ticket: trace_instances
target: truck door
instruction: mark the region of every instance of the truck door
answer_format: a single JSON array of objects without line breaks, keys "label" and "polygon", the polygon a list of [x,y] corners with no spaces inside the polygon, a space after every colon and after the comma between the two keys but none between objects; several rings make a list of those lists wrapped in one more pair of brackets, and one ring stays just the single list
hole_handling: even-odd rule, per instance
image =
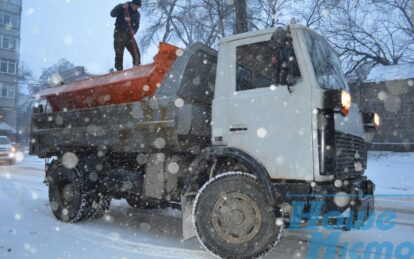
[{"label": "truck door", "polygon": [[229,146],[238,148],[249,153],[265,166],[273,179],[294,179],[313,180],[312,130],[311,123],[312,114],[310,85],[306,83],[305,76],[300,68],[301,61],[299,53],[300,47],[294,39],[274,33],[272,38],[263,41],[263,37],[233,42],[233,61],[235,65],[233,80],[234,85],[229,92],[227,104],[227,127],[226,141]]}]

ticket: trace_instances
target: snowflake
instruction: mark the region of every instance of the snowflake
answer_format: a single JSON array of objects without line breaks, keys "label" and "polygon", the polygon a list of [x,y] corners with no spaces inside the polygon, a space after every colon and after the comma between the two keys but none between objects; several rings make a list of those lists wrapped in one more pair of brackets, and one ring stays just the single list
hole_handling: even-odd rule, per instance
[{"label": "snowflake", "polygon": [[179,57],[183,55],[184,52],[183,49],[177,49],[176,51],[176,55]]},{"label": "snowflake", "polygon": [[73,153],[71,152],[66,152],[62,157],[62,163],[64,167],[68,169],[72,169],[76,167],[79,161],[78,157]]},{"label": "snowflake", "polygon": [[184,100],[180,98],[177,98],[174,103],[176,107],[180,108],[184,106]]},{"label": "snowflake", "polygon": [[264,128],[259,128],[256,133],[257,133],[257,135],[258,137],[263,139],[264,138],[268,135],[266,134],[268,134],[266,129]]},{"label": "snowflake", "polygon": [[165,139],[164,139],[160,137],[159,137],[155,139],[153,145],[154,143],[154,145],[157,149],[161,149],[165,147],[166,143]]},{"label": "snowflake", "polygon": [[68,35],[64,37],[64,44],[68,46],[71,46],[73,44],[74,40],[72,36]]},{"label": "snowflake", "polygon": [[168,164],[167,169],[171,174],[177,174],[179,171],[179,167],[178,163],[174,162],[172,162]]}]

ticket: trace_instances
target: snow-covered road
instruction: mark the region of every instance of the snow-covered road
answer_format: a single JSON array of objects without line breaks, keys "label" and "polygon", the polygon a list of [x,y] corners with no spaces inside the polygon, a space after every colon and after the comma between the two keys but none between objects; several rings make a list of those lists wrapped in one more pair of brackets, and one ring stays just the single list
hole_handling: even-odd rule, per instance
[{"label": "snow-covered road", "polygon": [[[18,162],[15,166],[0,166],[0,257],[17,258],[212,258],[201,246],[196,239],[182,241],[180,212],[172,209],[149,211],[139,211],[128,206],[125,202],[113,200],[109,211],[102,219],[76,224],[66,224],[56,220],[49,207],[46,187],[43,183],[43,161],[32,157],[26,157],[22,162]],[[397,213],[397,218],[392,221],[397,224],[388,230],[382,230],[380,225],[376,224],[368,230],[356,230],[345,232],[327,230],[311,231],[286,231],[280,243],[267,258],[305,258],[310,255],[310,247],[330,243],[326,247],[335,249],[337,254],[349,256],[355,253],[374,253],[398,257],[398,252],[414,254],[414,248],[410,245],[414,240],[414,203],[410,194],[414,194],[414,176],[411,171],[414,166],[414,154],[372,153],[369,158],[369,166],[368,175],[377,183],[377,193],[382,195],[377,202],[379,215],[390,208]],[[390,243],[391,247],[387,247],[382,250],[369,249],[373,241]],[[335,233],[340,234],[340,243],[331,243]],[[319,240],[315,239],[315,233],[320,233],[330,238]]]}]

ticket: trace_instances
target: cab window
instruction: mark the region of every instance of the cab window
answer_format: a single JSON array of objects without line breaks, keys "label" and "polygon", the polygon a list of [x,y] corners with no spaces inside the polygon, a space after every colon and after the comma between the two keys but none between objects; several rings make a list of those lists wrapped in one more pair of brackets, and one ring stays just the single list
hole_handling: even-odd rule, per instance
[{"label": "cab window", "polygon": [[237,61],[236,80],[236,91],[242,91],[260,88],[267,88],[273,85],[278,86],[289,84],[289,76],[297,78],[300,78],[300,74],[295,56],[292,48],[276,46],[273,41],[267,41],[258,43],[250,44],[237,47],[236,52]]}]

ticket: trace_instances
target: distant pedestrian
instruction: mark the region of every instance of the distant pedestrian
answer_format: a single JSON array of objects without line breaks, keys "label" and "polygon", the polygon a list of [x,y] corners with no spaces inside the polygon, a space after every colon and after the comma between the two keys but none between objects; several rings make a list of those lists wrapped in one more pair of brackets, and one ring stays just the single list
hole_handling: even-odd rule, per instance
[{"label": "distant pedestrian", "polygon": [[141,6],[141,0],[132,0],[131,2],[127,2],[123,4],[119,4],[112,9],[111,13],[110,13],[112,17],[116,17],[114,36],[115,62],[115,66],[116,70],[123,70],[123,57],[125,47],[129,51],[132,56],[134,66],[139,66],[141,61],[140,52],[137,44],[134,37],[135,34],[138,30],[140,23],[140,14],[138,10]]}]

